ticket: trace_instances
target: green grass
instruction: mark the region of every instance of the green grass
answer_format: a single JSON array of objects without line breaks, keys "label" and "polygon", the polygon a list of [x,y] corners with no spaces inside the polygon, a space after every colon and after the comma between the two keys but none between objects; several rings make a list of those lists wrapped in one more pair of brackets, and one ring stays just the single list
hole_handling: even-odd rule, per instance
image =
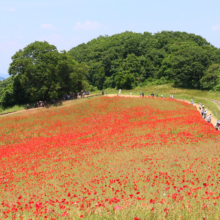
[{"label": "green grass", "polygon": [[26,108],[22,105],[15,105],[15,106],[7,108],[6,109],[0,108],[0,114],[4,114],[12,112],[21,111],[19,110],[23,110]]},{"label": "green grass", "polygon": [[[173,87],[173,85],[171,84],[167,84],[163,85],[156,85],[140,88],[142,87],[138,87],[134,89],[130,90],[122,90],[122,94],[130,94],[131,91],[133,95],[138,95],[143,92],[146,94],[144,95],[150,95],[151,93],[158,94],[163,94],[164,97],[169,97],[171,93],[172,94],[176,96],[174,97],[190,97],[190,99],[194,97],[198,97],[205,98],[220,100],[220,92],[205,91],[193,89],[185,89]],[[114,89],[106,89],[105,92],[109,93],[107,94],[118,93],[118,90]]]}]

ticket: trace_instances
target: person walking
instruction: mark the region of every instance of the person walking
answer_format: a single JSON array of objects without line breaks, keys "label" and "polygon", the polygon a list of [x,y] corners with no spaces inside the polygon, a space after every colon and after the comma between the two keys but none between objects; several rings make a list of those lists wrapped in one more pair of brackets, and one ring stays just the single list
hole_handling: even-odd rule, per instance
[{"label": "person walking", "polygon": [[201,113],[201,114],[203,118],[204,111],[202,108]]},{"label": "person walking", "polygon": [[208,117],[207,115],[206,121],[209,123],[211,123],[212,116],[211,113]]},{"label": "person walking", "polygon": [[205,119],[207,115],[207,110],[206,108],[203,114],[203,118]]},{"label": "person walking", "polygon": [[27,109],[29,109],[29,104],[27,104]]},{"label": "person walking", "polygon": [[199,103],[199,108],[201,112],[201,103]]},{"label": "person walking", "polygon": [[204,105],[203,103],[202,108],[204,111]]},{"label": "person walking", "polygon": [[192,98],[190,104],[193,105],[193,101]]}]

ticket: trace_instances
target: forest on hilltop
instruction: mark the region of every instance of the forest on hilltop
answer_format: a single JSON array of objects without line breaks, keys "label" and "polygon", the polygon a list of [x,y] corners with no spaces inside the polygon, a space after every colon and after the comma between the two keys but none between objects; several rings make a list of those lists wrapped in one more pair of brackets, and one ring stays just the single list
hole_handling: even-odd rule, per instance
[{"label": "forest on hilltop", "polygon": [[94,91],[108,88],[129,89],[151,85],[171,83],[180,87],[220,91],[220,50],[212,45],[200,36],[183,32],[162,31],[162,32],[153,34],[148,32],[140,33],[126,32],[110,36],[101,36],[86,43],[81,44],[73,48],[67,52],[63,51],[59,52],[55,46],[48,43],[36,41],[28,45],[14,54],[8,71],[11,76],[7,79],[0,82],[0,105],[4,107],[16,104],[61,98],[66,94],[74,93],[84,90]]},{"label": "forest on hilltop", "polygon": [[153,34],[148,32],[140,33],[126,32],[110,36],[102,36],[92,40],[86,44],[82,44],[71,49],[69,52],[77,62],[85,62],[89,67],[87,74],[87,78],[90,84],[100,89],[112,88],[131,89],[138,86],[142,87],[151,84],[162,84],[170,82],[175,83],[176,86],[201,89],[205,89],[220,90],[220,49],[213,46],[202,37],[194,34],[189,34],[185,32],[180,32],[165,31]]}]

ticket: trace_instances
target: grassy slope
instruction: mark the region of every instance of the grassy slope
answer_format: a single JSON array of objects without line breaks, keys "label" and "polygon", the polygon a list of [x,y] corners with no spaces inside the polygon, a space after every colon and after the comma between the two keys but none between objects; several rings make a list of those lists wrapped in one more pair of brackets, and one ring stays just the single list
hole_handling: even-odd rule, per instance
[{"label": "grassy slope", "polygon": [[[220,92],[214,92],[198,90],[188,89],[177,88],[173,87],[170,83],[165,85],[156,85],[142,88],[138,87],[132,90],[122,90],[122,94],[130,94],[132,91],[132,95],[138,95],[143,92],[145,95],[149,95],[152,93],[160,95],[163,94],[163,97],[169,97],[171,93],[172,94],[178,99],[182,99],[189,100],[193,99],[196,103],[200,102],[205,105],[208,109],[212,110],[213,114],[218,118],[220,119],[220,111],[216,105],[208,99],[211,99],[220,100]],[[118,90],[112,89],[107,89],[106,92],[108,94],[118,93]]]},{"label": "grassy slope", "polygon": [[24,105],[15,105],[15,106],[7,108],[6,109],[0,108],[0,114],[8,113],[13,112],[20,111],[25,109]]}]

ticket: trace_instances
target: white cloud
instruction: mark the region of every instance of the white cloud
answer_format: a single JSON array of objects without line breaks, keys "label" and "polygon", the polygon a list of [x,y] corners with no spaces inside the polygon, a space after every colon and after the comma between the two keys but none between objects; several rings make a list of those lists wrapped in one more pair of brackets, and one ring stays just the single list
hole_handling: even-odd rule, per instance
[{"label": "white cloud", "polygon": [[87,20],[89,21],[87,21],[83,23],[79,22],[74,26],[74,30],[96,30],[102,28],[102,25],[95,21],[94,22]]},{"label": "white cloud", "polygon": [[13,12],[18,11],[14,8],[13,7],[9,8],[10,13],[11,12]]},{"label": "white cloud", "polygon": [[220,30],[220,25],[216,25],[212,27],[213,32],[214,31],[216,31]]},{"label": "white cloud", "polygon": [[41,28],[48,29],[55,29],[55,27],[51,24],[49,24],[45,23],[47,24],[43,24],[42,23]]}]

